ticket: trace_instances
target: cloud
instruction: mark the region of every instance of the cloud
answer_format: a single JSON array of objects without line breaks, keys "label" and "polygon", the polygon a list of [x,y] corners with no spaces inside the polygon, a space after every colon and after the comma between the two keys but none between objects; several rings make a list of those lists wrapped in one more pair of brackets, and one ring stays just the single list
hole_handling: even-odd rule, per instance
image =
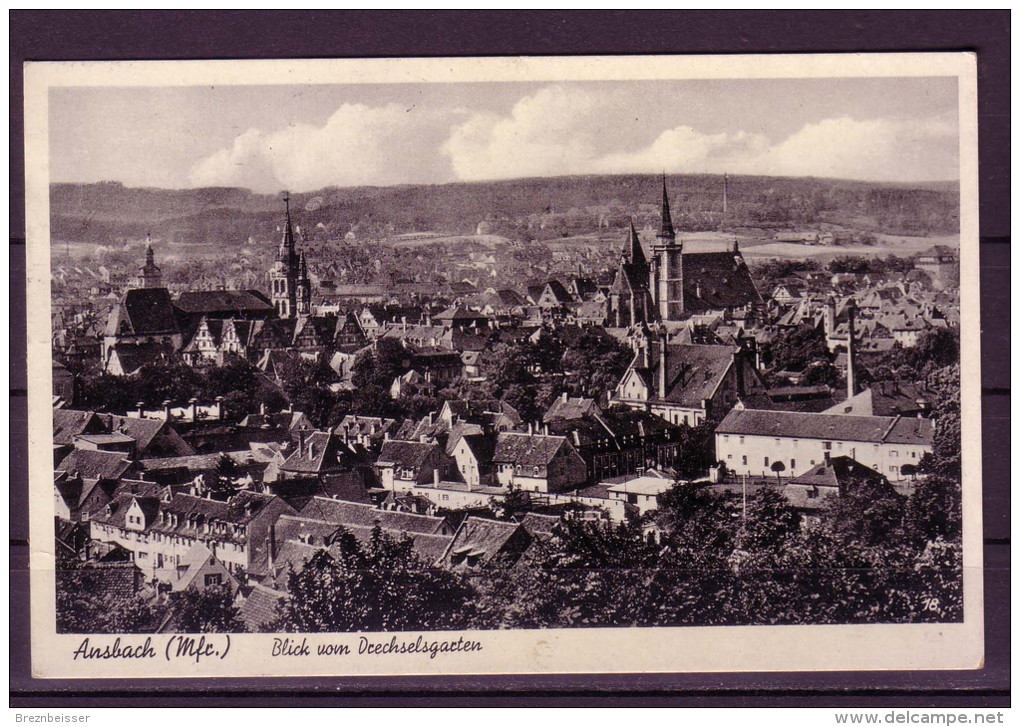
[{"label": "cloud", "polygon": [[634,130],[637,121],[629,111],[621,94],[611,92],[600,94],[579,87],[549,86],[522,98],[505,117],[490,113],[475,114],[453,127],[449,138],[441,150],[449,159],[458,178],[465,181],[487,179],[580,174],[594,171],[596,161],[608,146]]},{"label": "cloud", "polygon": [[958,126],[952,113],[922,118],[854,118],[843,116],[808,122],[785,138],[769,138],[748,108],[745,127],[731,123],[712,133],[663,114],[655,97],[641,96],[627,90],[552,84],[522,97],[505,113],[458,108],[445,109],[350,103],[341,105],[322,125],[296,124],[274,132],[250,128],[226,146],[193,164],[188,179],[194,186],[244,186],[260,191],[307,191],[329,186],[383,185],[584,174],[648,172],[749,174],[828,177],[881,181],[926,181],[958,178]]},{"label": "cloud", "polygon": [[443,149],[458,176],[465,180],[574,174],[646,172],[662,170],[673,173],[724,173],[829,177],[881,181],[926,181],[958,178],[958,145],[956,120],[951,114],[919,119],[856,119],[842,116],[807,124],[785,139],[773,140],[762,134],[748,131],[705,133],[682,123],[660,132],[650,143],[628,150],[625,143],[643,133],[639,104],[619,94],[597,95],[587,90],[552,85],[520,100],[508,115],[476,114],[455,126]]},{"label": "cloud", "polygon": [[331,186],[385,185],[432,180],[436,174],[449,177],[449,165],[435,151],[449,127],[448,115],[416,109],[412,111],[395,104],[376,107],[359,104],[343,104],[322,125],[296,124],[277,131],[268,132],[252,128],[235,138],[232,144],[199,160],[190,169],[189,180],[193,186],[242,186],[265,192],[286,189],[305,191]]}]

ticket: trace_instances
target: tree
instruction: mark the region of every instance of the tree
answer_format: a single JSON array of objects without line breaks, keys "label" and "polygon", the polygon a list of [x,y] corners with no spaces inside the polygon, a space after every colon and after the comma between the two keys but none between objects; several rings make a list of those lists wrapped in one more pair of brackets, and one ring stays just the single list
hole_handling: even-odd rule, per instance
[{"label": "tree", "polygon": [[219,457],[215,470],[211,475],[207,486],[214,499],[226,500],[236,493],[238,488],[233,482],[242,474],[236,463],[224,452]]},{"label": "tree", "polygon": [[694,477],[704,474],[709,468],[715,464],[715,438],[714,434],[716,423],[706,419],[695,427],[683,426],[678,439],[678,455],[674,463],[675,468],[679,474],[685,477]]},{"label": "tree", "polygon": [[960,360],[959,336],[957,332],[947,328],[934,328],[922,334],[913,350],[915,365],[919,369],[925,366],[939,368],[958,364]]},{"label": "tree", "polygon": [[97,568],[83,565],[65,566],[56,571],[56,620],[58,633],[142,633],[152,631],[158,623],[161,610],[155,599],[136,594],[126,595],[119,591],[113,592],[106,590],[108,582]]},{"label": "tree", "polygon": [[240,618],[238,609],[234,605],[234,598],[229,586],[210,586],[201,590],[191,587],[183,591],[170,594],[169,600],[173,611],[176,630],[185,633],[240,633],[246,630]]},{"label": "tree", "polygon": [[871,479],[853,479],[847,483],[838,497],[828,498],[823,513],[823,519],[827,528],[840,540],[868,546],[884,545],[898,542],[902,537],[902,524],[905,499],[895,491],[887,481]]},{"label": "tree", "polygon": [[781,484],[781,480],[780,476],[783,471],[785,471],[785,465],[781,460],[776,460],[771,464],[770,469],[776,473],[777,479],[777,484]]},{"label": "tree", "polygon": [[489,509],[501,519],[506,520],[513,520],[515,516],[531,511],[531,498],[529,494],[518,486],[512,485],[501,499],[491,497],[489,501]]},{"label": "tree", "polygon": [[780,491],[767,487],[761,487],[749,497],[747,503],[747,510],[741,526],[739,541],[741,548],[749,550],[768,550],[777,551],[784,547],[789,540],[799,534],[801,520],[800,516],[789,504],[786,498]]},{"label": "tree", "polygon": [[561,359],[562,369],[572,375],[572,387],[576,395],[597,398],[616,385],[625,372],[634,355],[631,349],[605,334],[601,329],[591,328],[586,330],[566,347]]},{"label": "tree", "polygon": [[828,361],[829,352],[824,333],[821,327],[802,325],[762,346],[761,353],[764,364],[775,370],[792,369],[799,370],[805,368],[810,363],[816,361]]},{"label": "tree", "polygon": [[918,482],[907,500],[904,511],[904,528],[908,535],[917,542],[933,541],[941,538],[948,542],[959,542],[962,532],[962,494],[959,480],[941,475],[932,475]]},{"label": "tree", "polygon": [[669,548],[670,554],[664,563],[667,568],[671,561],[684,568],[699,567],[713,568],[722,567],[733,548],[736,536],[735,519],[738,514],[731,499],[724,494],[714,493],[705,486],[691,483],[677,483],[659,496],[655,521],[663,530],[663,541]]},{"label": "tree", "polygon": [[321,551],[312,557],[300,571],[288,574],[288,592],[292,596],[283,603],[275,630],[306,632],[399,631],[456,629],[462,627],[471,617],[469,603],[474,594],[464,577],[450,571],[425,564],[415,554],[412,540],[406,536],[396,540],[376,526],[368,543],[363,546],[349,533],[342,532],[329,551]]}]

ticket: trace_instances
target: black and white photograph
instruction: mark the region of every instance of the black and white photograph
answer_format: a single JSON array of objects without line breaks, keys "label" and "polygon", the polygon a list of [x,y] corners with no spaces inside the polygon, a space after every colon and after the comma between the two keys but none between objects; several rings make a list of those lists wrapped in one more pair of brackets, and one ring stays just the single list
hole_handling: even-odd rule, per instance
[{"label": "black and white photograph", "polygon": [[980,562],[980,476],[974,63],[966,54],[879,55],[846,57],[508,59],[30,64],[26,77],[28,158],[33,617],[43,673],[54,676],[559,672],[978,667],[982,648]]}]

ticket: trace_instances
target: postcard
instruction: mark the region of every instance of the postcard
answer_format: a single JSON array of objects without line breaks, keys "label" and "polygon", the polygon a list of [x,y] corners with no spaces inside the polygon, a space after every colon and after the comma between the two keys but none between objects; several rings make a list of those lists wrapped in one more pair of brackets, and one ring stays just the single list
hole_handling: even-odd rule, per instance
[{"label": "postcard", "polygon": [[25,68],[30,476],[32,673],[43,678],[644,673],[976,669],[983,663],[976,65],[972,53],[567,57],[28,63]]}]

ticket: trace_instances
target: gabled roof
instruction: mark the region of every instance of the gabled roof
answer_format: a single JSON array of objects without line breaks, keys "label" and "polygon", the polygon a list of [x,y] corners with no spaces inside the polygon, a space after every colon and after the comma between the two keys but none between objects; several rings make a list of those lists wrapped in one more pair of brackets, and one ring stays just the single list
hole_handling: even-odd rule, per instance
[{"label": "gabled roof", "polygon": [[298,515],[281,515],[276,521],[273,529],[274,541],[278,547],[288,541],[296,541],[315,546],[328,546],[332,541],[333,534],[337,531],[338,525],[324,520],[315,519]]},{"label": "gabled roof", "polygon": [[106,331],[107,336],[132,335],[172,335],[180,332],[169,292],[164,288],[129,289],[119,304],[111,311]]},{"label": "gabled roof", "polygon": [[377,524],[384,529],[407,533],[440,534],[448,524],[446,518],[377,509],[371,505],[335,500],[314,496],[300,511],[301,517],[313,519],[346,526],[363,526],[372,527]]},{"label": "gabled roof", "polygon": [[[711,398],[732,363],[734,353],[738,350],[735,346],[686,344],[667,344],[666,401],[684,406],[699,407],[703,400]],[[661,364],[661,357],[657,357],[648,371],[647,380],[652,388],[654,396],[658,395],[659,368]]]},{"label": "gabled roof", "polygon": [[929,419],[893,417],[838,415],[834,414],[733,409],[716,428],[716,434],[736,434],[822,440],[836,440],[873,443],[894,443],[931,447],[934,430],[933,422]]},{"label": "gabled roof", "polygon": [[115,480],[121,477],[131,466],[131,462],[124,458],[124,453],[79,449],[74,449],[57,465],[56,470],[71,474],[78,473],[85,479],[106,479]]},{"label": "gabled roof", "polygon": [[452,322],[459,321],[488,322],[488,317],[480,313],[471,310],[463,306],[452,306],[433,316],[433,320],[440,321],[447,321]]},{"label": "gabled roof", "polygon": [[70,409],[58,409],[53,411],[53,443],[59,445],[68,445],[73,443],[74,437],[87,432],[100,431],[102,426],[100,421],[95,412]]},{"label": "gabled roof", "polygon": [[820,510],[828,497],[841,496],[847,493],[848,488],[861,481],[885,485],[891,492],[895,492],[884,476],[872,469],[861,464],[850,457],[840,456],[819,464],[803,474],[789,480],[783,490],[784,495],[792,507],[804,510]]},{"label": "gabled roof", "polygon": [[289,348],[293,343],[297,322],[297,318],[287,318],[285,319],[271,319],[259,322],[255,327],[255,331],[252,337],[252,343],[255,348],[260,349]]},{"label": "gabled roof", "polygon": [[285,461],[280,467],[281,471],[294,473],[317,474],[348,468],[366,461],[366,454],[364,448],[353,442],[344,442],[342,438],[330,432],[316,431],[307,437],[303,446],[299,446]]},{"label": "gabled roof", "polygon": [[[410,540],[413,552],[427,565],[433,565],[443,556],[453,539],[452,535],[413,533],[383,528],[386,534],[397,539],[406,537]],[[342,525],[337,529],[337,534],[344,531],[354,536],[363,547],[370,543],[374,527],[355,525]],[[335,544],[328,550],[332,554],[336,552]]]},{"label": "gabled roof", "polygon": [[592,412],[595,407],[595,399],[580,397],[569,397],[565,395],[556,398],[543,415],[543,421],[547,423],[558,420],[565,420],[578,419]]},{"label": "gabled roof", "polygon": [[424,465],[428,459],[439,451],[438,445],[432,442],[406,441],[394,440],[392,439],[384,442],[378,459],[378,463],[391,463],[401,468],[418,469]]},{"label": "gabled roof", "polygon": [[294,334],[295,340],[303,337],[311,340],[312,345],[325,347],[331,345],[335,334],[336,324],[332,317],[318,316],[307,316],[299,319]]},{"label": "gabled roof", "polygon": [[[483,469],[492,462],[495,449],[495,437],[481,433],[477,434],[466,434],[459,437],[465,444],[469,450]],[[453,442],[453,436],[449,439]]]},{"label": "gabled roof", "polygon": [[289,600],[290,596],[285,592],[273,589],[260,585],[255,585],[253,589],[239,609],[239,614],[248,631],[258,633],[263,631],[276,620],[278,605]]},{"label": "gabled roof", "polygon": [[[124,416],[109,414],[98,414],[107,432],[117,432],[122,433],[136,441],[136,452],[142,453],[150,446],[155,438],[165,429],[170,429],[169,425],[163,420]],[[187,452],[182,454],[191,454],[189,446]]]},{"label": "gabled roof", "polygon": [[205,314],[223,317],[233,315],[240,316],[254,314],[272,314],[274,307],[264,294],[256,290],[209,290],[207,291],[185,291],[180,294],[175,303],[177,309],[186,314]]},{"label": "gabled roof", "polygon": [[515,432],[503,432],[498,435],[493,460],[499,462],[525,466],[547,466],[564,446],[569,446],[565,437],[561,436],[519,433]]},{"label": "gabled roof", "polygon": [[91,520],[108,524],[123,529],[127,526],[126,516],[133,503],[137,503],[143,515],[143,529],[150,527],[155,521],[160,509],[160,501],[158,497],[137,495],[126,492],[120,492],[105,507],[91,514]]},{"label": "gabled roof", "polygon": [[[170,501],[161,503],[161,512],[177,515],[178,519],[174,525],[165,518],[158,520],[152,528],[161,532],[188,534],[201,531],[202,524],[196,524],[199,520],[203,523],[214,521],[235,525],[244,525],[260,515],[271,503],[284,501],[275,496],[241,490],[226,501],[217,500],[180,493],[174,494]],[[237,542],[245,542],[247,536],[227,531],[219,535],[225,539]],[[195,519],[189,523],[189,515]]]},{"label": "gabled roof", "polygon": [[553,535],[556,529],[562,521],[561,516],[527,512],[520,523],[532,536],[541,539],[547,538]]},{"label": "gabled roof", "polygon": [[504,305],[512,307],[517,306],[525,305],[525,300],[520,294],[513,290],[504,288],[496,291],[499,301]]},{"label": "gabled roof", "polygon": [[610,290],[610,294],[625,294],[647,292],[649,287],[648,269],[625,262],[621,262]]},{"label": "gabled roof", "polygon": [[137,372],[141,367],[164,359],[172,353],[172,347],[158,342],[147,342],[138,344],[119,343],[112,347],[110,358],[116,356],[121,370],[127,375]]},{"label": "gabled roof", "polygon": [[212,564],[219,564],[222,570],[227,576],[232,591],[236,590],[238,585],[237,581],[229,571],[202,542],[196,541],[192,546],[181,558],[178,568],[185,567],[184,571],[173,584],[173,591],[183,591],[195,584],[195,580],[206,566]]},{"label": "gabled roof", "polygon": [[473,559],[477,565],[482,565],[494,558],[505,553],[513,555],[513,551],[521,552],[532,540],[532,535],[520,524],[512,522],[492,520],[469,516],[458,529],[443,556],[443,560],[454,565],[465,559]]},{"label": "gabled roof", "polygon": [[682,254],[683,267],[684,306],[688,313],[741,307],[751,304],[763,303],[741,254],[732,252],[700,252]]},{"label": "gabled roof", "polygon": [[885,479],[880,473],[860,463],[848,456],[832,457],[828,462],[823,461],[806,472],[789,480],[789,484],[839,488],[852,479],[872,481],[881,481]]},{"label": "gabled roof", "polygon": [[549,292],[557,303],[562,304],[567,304],[572,302],[572,298],[564,285],[558,280],[553,279],[548,281],[544,287],[541,295],[545,295],[546,292]]}]

